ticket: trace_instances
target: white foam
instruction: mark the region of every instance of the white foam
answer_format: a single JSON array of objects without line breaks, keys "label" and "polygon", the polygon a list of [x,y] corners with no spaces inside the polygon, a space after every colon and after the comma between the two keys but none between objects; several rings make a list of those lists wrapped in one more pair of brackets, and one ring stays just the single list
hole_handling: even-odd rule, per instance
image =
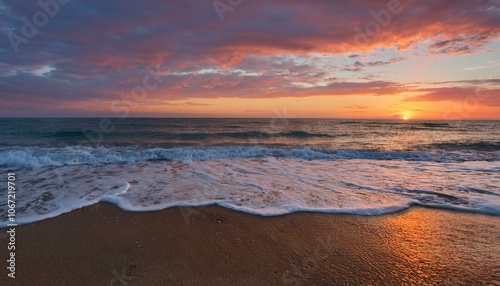
[{"label": "white foam", "polygon": [[[153,211],[175,206],[198,206],[215,204],[231,209],[264,216],[279,215],[299,211],[377,215],[404,209],[414,204],[500,215],[500,162],[457,162],[439,163],[427,161],[406,161],[398,160],[386,161],[359,159],[343,160],[308,160],[293,158],[260,157],[242,159],[238,158],[197,161],[160,161],[99,165],[69,165],[23,170],[23,175],[18,177],[17,206],[17,224],[29,223],[52,217],[103,201],[112,203],[127,211]],[[7,204],[0,201],[0,226],[6,226]]]},{"label": "white foam", "polygon": [[302,148],[286,149],[243,146],[215,147],[201,147],[197,148],[189,147],[170,148],[112,147],[67,146],[69,147],[0,147],[0,165],[12,168],[38,168],[50,166],[105,164],[140,162],[155,160],[172,160],[191,161],[242,158],[265,157],[281,157],[311,160],[332,160],[355,159],[388,160],[429,161],[442,162],[480,161],[486,160],[493,161],[500,161],[500,156],[493,152],[395,152],[375,151],[341,150]]}]

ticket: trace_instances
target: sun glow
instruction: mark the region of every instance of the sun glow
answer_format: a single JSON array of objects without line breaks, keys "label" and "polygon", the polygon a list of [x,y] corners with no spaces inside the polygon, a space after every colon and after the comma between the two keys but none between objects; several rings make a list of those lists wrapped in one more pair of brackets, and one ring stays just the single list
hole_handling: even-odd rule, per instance
[{"label": "sun glow", "polygon": [[403,115],[403,120],[406,120],[404,121],[408,120],[408,116],[407,115]]}]

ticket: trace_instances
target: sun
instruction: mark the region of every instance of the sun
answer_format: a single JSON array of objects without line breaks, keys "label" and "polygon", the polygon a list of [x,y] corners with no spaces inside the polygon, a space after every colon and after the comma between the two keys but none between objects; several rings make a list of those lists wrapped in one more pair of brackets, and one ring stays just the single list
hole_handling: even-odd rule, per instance
[{"label": "sun", "polygon": [[403,120],[406,120],[404,121],[408,120],[408,116],[407,115],[403,115]]}]

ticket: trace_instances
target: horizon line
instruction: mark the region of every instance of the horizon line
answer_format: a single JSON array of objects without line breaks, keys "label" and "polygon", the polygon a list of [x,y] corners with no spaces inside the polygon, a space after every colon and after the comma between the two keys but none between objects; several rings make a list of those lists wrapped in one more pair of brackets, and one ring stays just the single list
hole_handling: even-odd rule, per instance
[{"label": "horizon line", "polygon": [[324,117],[152,117],[132,116],[125,118],[116,117],[98,116],[75,116],[71,117],[63,116],[39,116],[27,117],[23,116],[15,117],[0,116],[0,119],[109,119],[120,120],[122,121],[128,119],[273,119],[280,118],[288,120],[300,120],[307,119],[312,120],[317,119],[326,120],[324,119],[337,120],[387,120],[410,121],[420,121],[424,120],[443,121],[481,121],[479,120],[488,121],[500,121],[500,118],[479,118],[457,119],[446,119],[424,118],[417,118],[405,120],[402,118],[379,118],[375,117],[371,118],[346,118]]}]

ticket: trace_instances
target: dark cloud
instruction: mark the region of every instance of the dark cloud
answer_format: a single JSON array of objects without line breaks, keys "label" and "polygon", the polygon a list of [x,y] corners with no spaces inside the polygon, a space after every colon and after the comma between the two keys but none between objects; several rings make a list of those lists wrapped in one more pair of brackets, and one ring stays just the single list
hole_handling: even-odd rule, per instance
[{"label": "dark cloud", "polygon": [[354,71],[356,72],[361,70],[364,65],[364,64],[359,61],[357,61],[352,65],[348,65],[343,68],[344,71]]},{"label": "dark cloud", "polygon": [[394,57],[389,60],[385,61],[379,61],[369,62],[365,65],[370,66],[381,66],[390,64],[402,61],[405,59],[401,57]]}]

